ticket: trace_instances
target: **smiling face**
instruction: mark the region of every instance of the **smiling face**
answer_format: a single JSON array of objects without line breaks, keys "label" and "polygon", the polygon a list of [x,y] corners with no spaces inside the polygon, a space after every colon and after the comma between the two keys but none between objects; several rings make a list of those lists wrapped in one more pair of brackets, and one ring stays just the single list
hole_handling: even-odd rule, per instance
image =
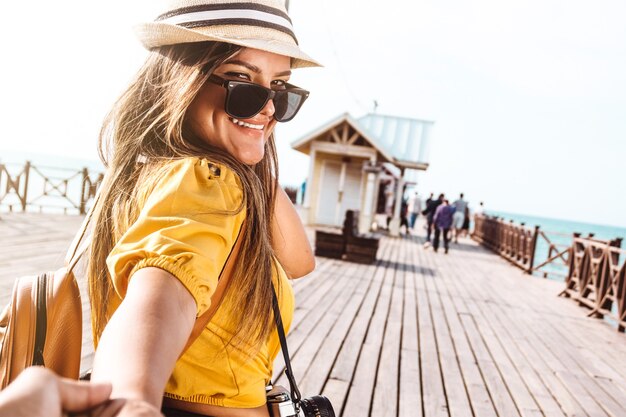
[{"label": "smiling face", "polygon": [[[273,101],[269,100],[259,113],[247,119],[236,120],[229,116],[224,109],[226,93],[226,88],[210,82],[206,82],[188,109],[186,120],[190,128],[195,135],[207,143],[225,150],[242,163],[253,165],[261,161],[265,152],[265,145],[276,125],[276,121],[273,117],[275,109]],[[251,82],[272,89],[281,89],[290,77],[290,58],[272,53],[249,48],[245,48],[216,68],[214,74],[227,80],[235,80]]]}]

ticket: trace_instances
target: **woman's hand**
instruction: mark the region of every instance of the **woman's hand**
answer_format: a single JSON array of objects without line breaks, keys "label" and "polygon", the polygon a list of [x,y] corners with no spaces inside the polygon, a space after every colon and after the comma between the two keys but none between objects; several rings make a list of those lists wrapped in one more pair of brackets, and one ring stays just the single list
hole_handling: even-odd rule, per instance
[{"label": "woman's hand", "polygon": [[76,381],[59,377],[50,370],[42,367],[31,367],[26,369],[4,390],[0,394],[0,416],[23,417],[60,417],[68,413],[78,413],[85,412],[107,401],[111,393],[111,385],[104,383],[95,383]]},{"label": "woman's hand", "polygon": [[289,198],[283,189],[277,184],[276,191],[275,206],[274,215],[271,222],[272,240],[272,245],[278,259],[287,274],[291,278],[299,278],[313,271],[315,267],[315,260],[311,246],[300,218]]}]

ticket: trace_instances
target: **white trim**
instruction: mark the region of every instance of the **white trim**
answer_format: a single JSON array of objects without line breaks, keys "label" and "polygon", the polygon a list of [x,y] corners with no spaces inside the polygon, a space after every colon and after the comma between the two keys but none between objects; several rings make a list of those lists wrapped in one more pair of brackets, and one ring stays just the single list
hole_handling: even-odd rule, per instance
[{"label": "white trim", "polygon": [[293,28],[290,22],[283,17],[268,13],[255,10],[243,9],[230,9],[228,10],[214,10],[193,12],[172,16],[164,19],[159,22],[163,22],[176,25],[201,21],[205,21],[227,19],[250,19],[263,21],[285,27],[293,33]]},{"label": "white trim", "polygon": [[320,152],[346,156],[358,157],[371,159],[376,157],[376,149],[369,147],[354,145],[344,145],[336,143],[322,142],[313,142],[310,147],[310,150]]}]

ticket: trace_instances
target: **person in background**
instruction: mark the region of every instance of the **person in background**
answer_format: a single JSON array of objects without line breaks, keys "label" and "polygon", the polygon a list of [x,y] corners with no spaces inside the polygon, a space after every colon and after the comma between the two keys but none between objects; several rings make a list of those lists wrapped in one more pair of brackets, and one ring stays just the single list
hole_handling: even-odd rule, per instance
[{"label": "person in background", "polygon": [[483,215],[485,214],[485,210],[483,201],[480,201],[479,203],[479,207],[475,210],[474,215],[474,216],[479,215]]},{"label": "person in background", "polygon": [[464,194],[460,192],[460,198],[454,201],[452,205],[455,209],[452,226],[454,239],[454,243],[458,243],[458,237],[462,229],[465,218],[465,214],[468,204],[466,200],[464,200]]},{"label": "person in background", "polygon": [[450,236],[449,235],[450,229],[452,225],[455,208],[449,205],[448,199],[443,199],[442,204],[437,207],[433,220],[435,229],[434,235],[433,248],[436,253],[438,251],[440,239],[440,235],[443,234],[444,246],[444,250],[446,254],[448,253]]},{"label": "person in background", "polygon": [[409,234],[410,232],[408,214],[408,200],[409,199],[403,198],[401,203],[400,220],[400,228],[401,230],[404,225],[405,234]]},{"label": "person in background", "polygon": [[422,206],[420,198],[417,191],[408,199],[409,224],[409,229],[414,229],[416,221],[419,215],[422,210],[421,206]]},{"label": "person in background", "polygon": [[432,231],[433,231],[433,221],[436,210],[439,205],[443,202],[445,196],[442,192],[437,199],[432,199],[433,193],[426,202],[426,207],[422,214],[426,216],[427,224],[427,235],[426,244],[430,243]]},{"label": "person in background", "polygon": [[[60,417],[65,416],[69,413],[85,413],[91,410],[95,412],[94,408],[107,402],[111,393],[112,386],[107,383],[93,383],[73,380],[59,377],[50,370],[42,367],[30,367],[21,372],[19,376],[0,393],[0,417]],[[112,413],[120,409],[122,402],[118,400],[117,404],[108,407],[108,411]],[[157,410],[152,409],[150,414],[135,414],[138,415],[161,415]]]},{"label": "person in background", "polygon": [[[100,136],[101,157],[108,168],[94,209],[92,242],[88,270],[93,337],[96,347],[91,381],[111,381],[113,398],[126,399],[122,415],[132,406],[144,404],[161,409],[165,416],[268,417],[266,387],[272,377],[273,363],[281,348],[272,311],[274,290],[286,333],[293,319],[295,298],[290,281],[312,272],[316,261],[300,218],[280,185],[274,130],[277,123],[293,119],[310,93],[289,83],[294,69],[320,65],[301,50],[282,0],[169,0],[155,21],[138,26],[136,32],[148,51],[146,61],[106,118]],[[197,319],[208,312],[231,253],[237,257],[220,303],[210,322],[191,337]]]},{"label": "person in background", "polygon": [[469,237],[470,221],[470,212],[469,205],[466,205],[465,212],[465,216],[461,230],[461,235],[465,237]]}]

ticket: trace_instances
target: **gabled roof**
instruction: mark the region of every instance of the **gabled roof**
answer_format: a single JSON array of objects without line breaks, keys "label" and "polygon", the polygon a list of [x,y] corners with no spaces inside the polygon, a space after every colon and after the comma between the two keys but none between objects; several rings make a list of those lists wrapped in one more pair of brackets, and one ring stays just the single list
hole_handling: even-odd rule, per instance
[{"label": "gabled roof", "polygon": [[393,157],[384,149],[379,147],[375,138],[371,137],[371,135],[361,127],[357,120],[347,113],[344,113],[338,117],[324,124],[315,130],[292,143],[292,148],[306,154],[310,154],[310,147],[312,142],[326,137],[326,133],[330,131],[334,128],[346,123],[356,131],[363,140],[365,145],[374,148],[384,160],[379,162],[393,162]]},{"label": "gabled roof", "polygon": [[431,121],[370,113],[358,119],[359,125],[372,136],[376,138],[380,147],[384,148],[387,152],[393,156],[395,165],[401,167],[419,169],[426,169],[428,166],[428,158],[430,130],[435,122]]},{"label": "gabled roof", "polygon": [[358,133],[363,142],[375,149],[382,158],[378,162],[388,162],[398,167],[424,170],[428,169],[427,155],[429,130],[434,122],[421,120],[388,116],[373,114],[369,114],[358,119],[353,118],[350,114],[345,113],[326,123],[292,143],[292,148],[306,154],[310,153],[311,143],[316,140],[320,140],[326,136],[325,134],[343,123],[348,123],[353,130]]}]

